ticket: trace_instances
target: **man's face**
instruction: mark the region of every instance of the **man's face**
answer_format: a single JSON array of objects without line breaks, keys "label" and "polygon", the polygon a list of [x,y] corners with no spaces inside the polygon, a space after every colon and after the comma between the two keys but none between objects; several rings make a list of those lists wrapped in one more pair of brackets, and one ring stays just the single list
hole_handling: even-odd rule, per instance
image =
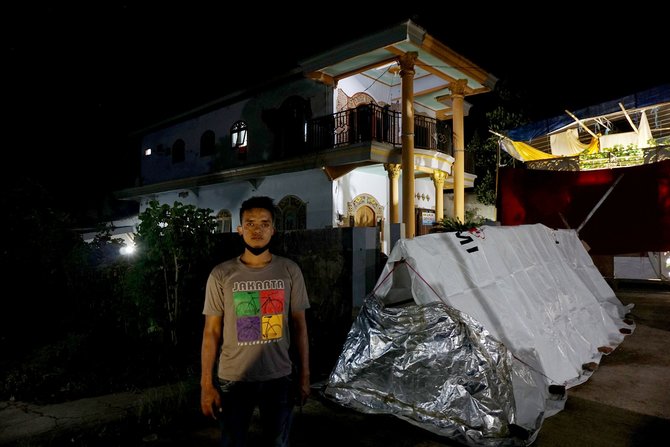
[{"label": "man's face", "polygon": [[269,242],[275,231],[272,220],[272,216],[270,212],[262,208],[253,208],[243,212],[242,221],[242,225],[238,226],[238,233],[242,236],[245,243],[254,248],[260,248],[266,246]]}]

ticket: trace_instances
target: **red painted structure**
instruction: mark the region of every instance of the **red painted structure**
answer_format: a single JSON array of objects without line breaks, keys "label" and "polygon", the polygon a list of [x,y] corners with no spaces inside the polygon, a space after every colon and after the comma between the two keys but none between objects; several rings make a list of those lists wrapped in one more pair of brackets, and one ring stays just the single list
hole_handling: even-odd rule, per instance
[{"label": "red painted structure", "polygon": [[[591,248],[590,253],[596,255],[610,255],[649,251],[654,252],[670,250],[670,159],[659,162],[631,167],[588,171],[556,171],[501,167],[499,175],[500,181],[498,211],[499,219],[503,225],[513,225],[541,223],[553,228],[580,228],[579,235]],[[598,208],[598,202],[610,191]]]}]

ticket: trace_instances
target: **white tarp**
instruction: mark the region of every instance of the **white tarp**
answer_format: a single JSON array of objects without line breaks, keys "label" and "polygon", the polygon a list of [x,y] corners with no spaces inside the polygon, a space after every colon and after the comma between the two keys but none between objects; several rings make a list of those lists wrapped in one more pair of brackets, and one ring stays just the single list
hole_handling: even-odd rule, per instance
[{"label": "white tarp", "polygon": [[590,145],[588,144],[580,143],[578,129],[568,129],[566,131],[550,135],[550,144],[552,155],[571,156],[579,155]]},{"label": "white tarp", "polygon": [[565,389],[586,381],[603,355],[614,350],[635,327],[623,320],[631,308],[622,304],[596,268],[574,230],[555,230],[539,224],[506,227],[486,226],[464,232],[438,233],[398,241],[392,252],[372,294],[367,298],[328,382],[325,394],[340,404],[366,412],[391,414],[434,432],[473,446],[510,446],[527,445],[533,442],[545,418],[562,410],[566,398]]},{"label": "white tarp", "polygon": [[375,293],[385,297],[393,287],[393,281],[382,280],[394,268],[394,262],[404,259],[409,266],[412,296],[418,305],[440,301],[469,315],[479,322],[495,337],[501,341],[521,360],[546,376],[553,383],[569,387],[583,382],[589,376],[582,366],[591,362],[599,362],[602,354],[597,348],[617,346],[623,339],[621,328],[630,328],[623,320],[628,309],[622,305],[593,263],[574,230],[552,230],[542,224],[503,227],[485,226],[472,233],[441,233],[400,240],[394,247]]},{"label": "white tarp", "polygon": [[640,120],[636,131],[618,133],[614,134],[603,135],[599,137],[600,149],[612,149],[616,146],[620,146],[626,149],[631,147],[640,149],[650,147],[649,141],[653,139],[653,137],[645,111],[641,111]]},{"label": "white tarp", "polygon": [[637,133],[633,131],[628,132],[624,132],[612,134],[603,135],[599,137],[599,142],[601,150],[607,149],[610,150],[614,150],[618,146],[624,149],[633,148],[637,147],[639,137]]},{"label": "white tarp", "polygon": [[649,124],[647,116],[644,110],[641,113],[640,121],[638,125],[638,135],[637,148],[645,148],[650,147],[649,141],[653,139],[652,133]]}]

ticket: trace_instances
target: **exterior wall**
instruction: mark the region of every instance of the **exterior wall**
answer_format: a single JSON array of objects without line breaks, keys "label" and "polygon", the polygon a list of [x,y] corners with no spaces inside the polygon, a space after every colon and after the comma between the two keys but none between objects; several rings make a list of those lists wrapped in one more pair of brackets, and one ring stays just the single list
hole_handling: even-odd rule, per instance
[{"label": "exterior wall", "polygon": [[414,203],[416,208],[429,209],[435,210],[435,187],[431,178],[420,178],[415,180],[415,194]]},{"label": "exterior wall", "polygon": [[[476,194],[466,191],[464,199],[465,205],[465,210],[476,210],[476,215],[483,217],[492,221],[497,221],[496,213],[497,215],[496,207],[492,205],[484,205],[477,200]],[[454,215],[453,192],[444,194],[444,217],[453,217]]]},{"label": "exterior wall", "polygon": [[[231,151],[230,146],[230,129],[234,122],[241,119],[247,119],[250,128],[254,128],[253,136],[249,140],[252,147],[267,145],[271,136],[268,129],[256,123],[244,116],[245,109],[254,107],[252,100],[247,100],[174,125],[146,135],[142,140],[141,173],[141,183],[145,185],[175,179],[209,173],[213,170],[215,155],[200,157],[200,137],[206,130],[214,130],[217,152]],[[184,140],[186,148],[184,162],[174,164],[169,150],[178,138]],[[149,156],[144,155],[144,149],[151,148],[153,153]],[[259,152],[250,150],[250,156]],[[159,151],[161,145],[164,149]]]},{"label": "exterior wall", "polygon": [[185,189],[178,191],[170,191],[154,195],[150,198],[145,198],[141,201],[140,206],[139,213],[141,213],[147,209],[151,200],[157,200],[161,205],[165,204],[170,205],[179,202],[185,205],[192,205],[200,208],[198,197],[192,190]]},{"label": "exterior wall", "polygon": [[366,90],[370,85],[371,83],[370,79],[361,75],[355,75],[350,77],[338,80],[338,88],[340,89],[349,97],[353,96],[356,93],[364,91],[369,94],[378,101],[381,100],[379,96],[375,94],[375,89],[371,89],[370,91]]},{"label": "exterior wall", "polygon": [[[307,84],[306,88],[299,94],[310,102],[313,118],[321,116],[332,115],[334,107],[334,93],[335,89],[332,86],[309,80],[304,80],[303,83]],[[293,88],[286,92],[289,96],[292,94],[297,94]]]},{"label": "exterior wall", "polygon": [[360,168],[345,175],[333,182],[333,191],[335,208],[335,212],[347,216],[347,204],[360,194],[368,194],[374,197],[384,208],[384,219],[388,220],[388,209],[389,205],[388,190],[388,179],[382,167],[378,167],[373,170],[368,168]]},{"label": "exterior wall", "polygon": [[[170,180],[206,174],[227,168],[274,160],[286,156],[275,152],[275,136],[268,126],[266,119],[268,112],[279,108],[285,100],[292,96],[298,96],[308,101],[312,116],[318,116],[332,113],[332,88],[308,79],[302,79],[278,87],[261,94],[201,115],[148,134],[143,137],[141,148],[143,153],[141,157],[141,184],[145,185]],[[231,126],[239,120],[247,121],[249,138],[246,159],[240,161],[236,150],[231,147],[230,136]],[[213,155],[200,157],[200,138],[206,130],[211,130],[215,133],[216,149]],[[185,158],[183,162],[173,163],[170,149],[178,138],[185,142]],[[153,153],[146,157],[143,152],[149,147]],[[159,151],[161,145],[163,150]]]},{"label": "exterior wall", "polygon": [[[232,213],[232,227],[234,232],[239,223],[239,209],[243,201],[254,195],[266,195],[273,198],[276,204],[287,195],[295,195],[306,203],[307,219],[307,229],[327,228],[332,226],[332,220],[333,210],[331,198],[331,182],[319,168],[314,170],[288,173],[272,176],[257,180],[255,185],[248,181],[223,183],[200,188],[196,191],[190,190],[172,191],[158,194],[153,198],[160,203],[172,205],[176,201],[201,208],[211,208],[214,215],[225,208]],[[140,213],[148,207],[148,198],[141,203]]]},{"label": "exterior wall", "polygon": [[257,195],[267,195],[274,198],[276,204],[283,196],[291,194],[297,196],[307,204],[307,229],[313,229],[328,228],[332,226],[332,203],[330,199],[331,183],[325,174],[319,168],[307,171],[288,173],[266,178],[252,194]]}]

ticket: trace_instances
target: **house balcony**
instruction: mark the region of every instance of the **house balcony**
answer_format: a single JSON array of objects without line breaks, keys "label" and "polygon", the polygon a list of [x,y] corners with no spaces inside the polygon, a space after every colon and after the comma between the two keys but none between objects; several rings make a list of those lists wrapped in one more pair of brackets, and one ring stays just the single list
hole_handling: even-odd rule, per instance
[{"label": "house balcony", "polygon": [[[353,109],[344,110],[331,115],[324,116],[309,120],[306,125],[306,152],[313,152],[343,149],[349,146],[377,142],[400,150],[402,146],[401,133],[401,113],[373,104],[365,104]],[[424,116],[414,116],[414,148],[439,152],[454,157],[453,147],[450,127],[432,118]],[[464,168],[466,172],[474,172],[474,156],[466,152]]]}]

